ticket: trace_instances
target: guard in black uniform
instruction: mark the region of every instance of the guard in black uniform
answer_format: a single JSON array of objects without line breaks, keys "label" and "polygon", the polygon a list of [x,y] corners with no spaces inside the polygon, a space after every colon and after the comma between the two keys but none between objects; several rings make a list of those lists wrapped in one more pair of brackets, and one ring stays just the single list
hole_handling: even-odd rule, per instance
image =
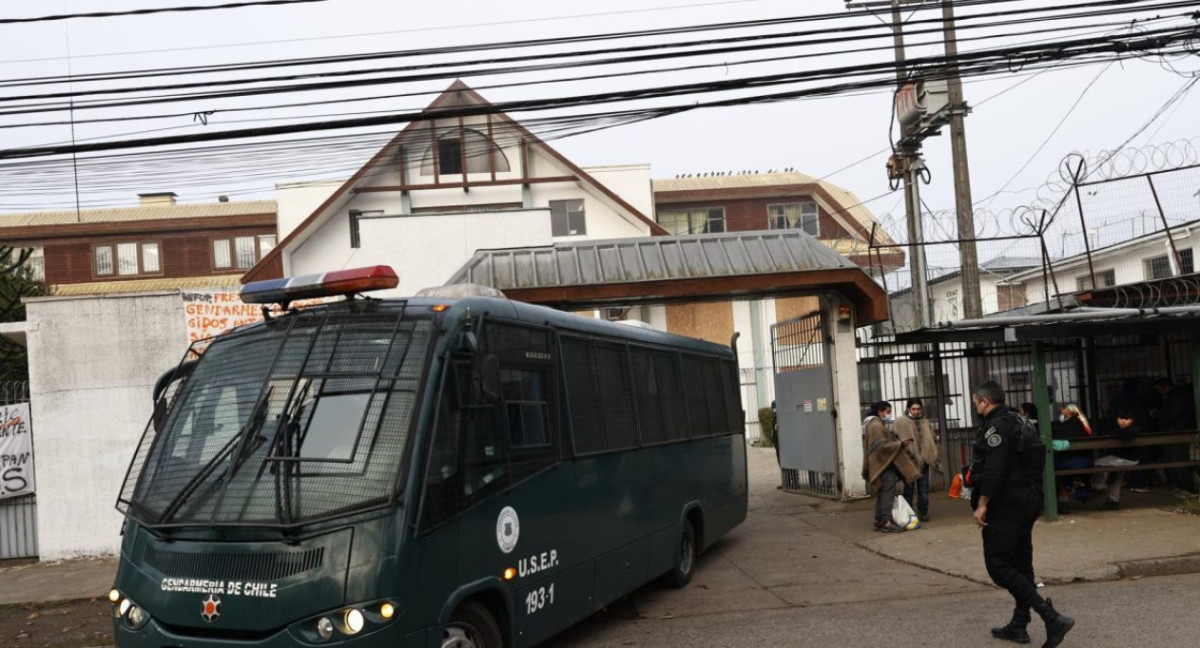
[{"label": "guard in black uniform", "polygon": [[974,460],[969,474],[975,522],[981,527],[986,568],[993,581],[1011,594],[1015,601],[1013,616],[1007,625],[992,629],[993,637],[1020,643],[1031,643],[1026,627],[1031,619],[1031,610],[1037,612],[1045,622],[1047,638],[1042,648],[1055,648],[1074,625],[1073,620],[1056,612],[1049,600],[1043,600],[1038,593],[1033,568],[1032,528],[1041,511],[1042,495],[1035,476],[1025,475],[1024,465],[1015,456],[1020,423],[1015,410],[1007,406],[1002,388],[994,381],[986,381],[972,393],[972,403],[982,419],[974,445]]}]

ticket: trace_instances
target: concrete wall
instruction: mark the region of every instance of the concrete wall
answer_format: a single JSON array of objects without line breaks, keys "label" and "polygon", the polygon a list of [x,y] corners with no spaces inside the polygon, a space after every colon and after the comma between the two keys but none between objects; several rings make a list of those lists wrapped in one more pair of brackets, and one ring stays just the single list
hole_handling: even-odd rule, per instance
[{"label": "concrete wall", "polygon": [[151,391],[156,378],[179,362],[188,342],[181,296],[174,292],[122,296],[32,299],[27,302],[28,341],[32,411],[38,482],[38,543],[41,560],[55,560],[87,555],[106,555],[118,552],[122,517],[114,508],[123,480],[151,412]]}]

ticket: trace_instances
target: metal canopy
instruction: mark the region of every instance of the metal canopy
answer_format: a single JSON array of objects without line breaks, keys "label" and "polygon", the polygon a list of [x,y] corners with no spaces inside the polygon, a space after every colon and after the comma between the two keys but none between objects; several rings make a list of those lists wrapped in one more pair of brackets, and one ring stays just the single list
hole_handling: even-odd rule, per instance
[{"label": "metal canopy", "polygon": [[859,267],[802,231],[788,230],[579,241],[538,247],[478,251],[446,284],[473,283],[497,288],[513,299],[565,308],[576,308],[660,302],[837,291],[854,305],[860,326],[887,319],[886,293]]},{"label": "metal canopy", "polygon": [[1066,320],[1056,320],[1049,316],[1043,321],[1031,321],[1019,323],[1001,323],[968,327],[923,329],[896,335],[896,344],[911,344],[961,342],[993,342],[1044,341],[1075,338],[1088,338],[1109,335],[1151,334],[1200,330],[1200,312],[1166,313],[1147,311],[1139,314],[1116,316],[1095,312],[1093,318]]}]

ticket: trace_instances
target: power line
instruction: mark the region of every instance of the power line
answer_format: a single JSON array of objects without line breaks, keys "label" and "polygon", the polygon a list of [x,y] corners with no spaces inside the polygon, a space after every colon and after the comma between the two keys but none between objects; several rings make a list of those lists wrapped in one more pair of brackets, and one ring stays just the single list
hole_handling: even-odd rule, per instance
[{"label": "power line", "polygon": [[329,0],[254,0],[250,1],[227,3],[219,5],[200,5],[152,8],[121,11],[95,12],[90,12],[71,14],[63,14],[24,18],[0,18],[0,24],[14,24],[59,21],[83,18],[100,18],[168,13],[191,12],[232,9],[257,6],[271,6],[309,4],[325,2]]}]

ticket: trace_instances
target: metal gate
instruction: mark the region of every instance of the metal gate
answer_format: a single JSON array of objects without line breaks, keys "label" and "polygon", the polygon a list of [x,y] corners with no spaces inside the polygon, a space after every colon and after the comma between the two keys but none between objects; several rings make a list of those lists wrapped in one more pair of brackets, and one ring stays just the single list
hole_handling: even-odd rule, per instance
[{"label": "metal gate", "polygon": [[[36,495],[31,494],[22,496],[0,499],[0,559],[27,558],[37,556]],[[0,404],[6,405],[29,401],[28,382],[0,382]]]},{"label": "metal gate", "polygon": [[838,472],[839,461],[836,435],[830,347],[831,342],[824,312],[819,311],[771,326],[771,334],[777,414],[779,426],[779,451],[783,489],[788,491],[835,497],[840,495]]}]

